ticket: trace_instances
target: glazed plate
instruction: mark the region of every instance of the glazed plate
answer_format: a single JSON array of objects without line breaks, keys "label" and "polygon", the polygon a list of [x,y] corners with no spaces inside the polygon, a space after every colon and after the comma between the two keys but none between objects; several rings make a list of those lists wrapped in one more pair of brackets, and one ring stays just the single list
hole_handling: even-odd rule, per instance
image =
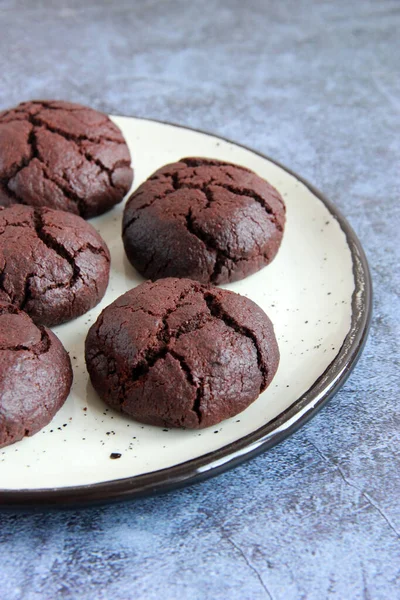
[{"label": "glazed plate", "polygon": [[40,432],[0,451],[0,504],[62,504],[106,501],[159,492],[200,480],[232,467],[280,441],[312,416],[345,380],[360,353],[367,334],[371,307],[371,286],[367,263],[359,242],[347,222],[322,194],[298,176],[272,160],[244,147],[208,134],[164,123],[125,117],[112,117],[122,130],[130,146],[135,172],[135,188],[156,169],[185,156],[203,156],[221,159],[248,167],[266,179],[281,192],[287,207],[287,223],[281,248],[272,264],[244,280],[224,287],[249,297],[261,306],[273,321],[280,349],[281,359],[277,375],[268,389],[244,413],[202,431],[163,429],[139,424],[107,408],[97,396],[89,382],[84,360],[84,342],[87,331],[102,309],[120,295],[143,281],[125,257],[121,240],[122,204],[107,214],[92,221],[109,246],[112,258],[110,285],[100,305],[79,319],[54,329],[70,353],[74,371],[74,384],[68,400],[50,424]]}]

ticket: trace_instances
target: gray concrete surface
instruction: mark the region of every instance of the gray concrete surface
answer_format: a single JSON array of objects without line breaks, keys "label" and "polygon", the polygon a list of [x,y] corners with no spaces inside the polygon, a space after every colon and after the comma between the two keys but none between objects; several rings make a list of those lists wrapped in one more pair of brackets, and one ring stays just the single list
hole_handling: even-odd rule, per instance
[{"label": "gray concrete surface", "polygon": [[141,1],[57,1],[1,0],[0,5],[0,108],[31,98],[56,97],[84,103],[109,112],[165,119],[219,133],[269,154],[309,179],[339,206],[354,227],[368,254],[375,287],[375,313],[369,341],[357,368],[339,394],[306,426],[279,446],[235,470],[200,485],[155,498],[89,510],[20,515],[0,514],[0,596],[1,600],[32,599],[232,599],[311,600],[336,599],[395,600],[400,597],[400,502],[398,327],[400,277],[398,271],[400,122],[399,32],[400,2],[396,0],[323,0]]}]

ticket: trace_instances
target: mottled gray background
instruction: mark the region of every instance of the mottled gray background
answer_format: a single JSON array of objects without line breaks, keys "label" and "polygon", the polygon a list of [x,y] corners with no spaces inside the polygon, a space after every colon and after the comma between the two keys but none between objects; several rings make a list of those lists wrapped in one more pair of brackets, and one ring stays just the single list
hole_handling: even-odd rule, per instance
[{"label": "mottled gray background", "polygon": [[159,497],[94,509],[24,515],[0,514],[0,600],[72,598],[93,599],[237,599],[309,600],[337,599],[394,600],[400,598],[400,543],[399,374],[396,370],[400,281],[398,267],[399,204],[400,106],[399,48],[400,6],[399,0],[319,0],[149,1],[81,1],[67,2],[2,0],[0,4],[0,109],[30,98],[56,97],[84,103],[109,112],[165,119],[216,132],[270,154],[312,181],[342,209],[361,239],[369,259],[375,287],[375,313],[369,341],[355,372],[341,391],[308,425],[278,447],[226,474],[199,485]]}]

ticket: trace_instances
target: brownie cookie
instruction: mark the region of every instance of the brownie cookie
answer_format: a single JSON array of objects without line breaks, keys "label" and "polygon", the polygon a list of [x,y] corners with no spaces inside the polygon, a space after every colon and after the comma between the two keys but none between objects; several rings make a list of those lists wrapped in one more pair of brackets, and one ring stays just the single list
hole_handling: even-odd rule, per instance
[{"label": "brownie cookie", "polygon": [[67,399],[72,383],[72,370],[69,356],[58,338],[47,328],[36,326],[28,315],[10,304],[0,301],[0,448],[34,434],[51,421],[53,417]]},{"label": "brownie cookie", "polygon": [[7,206],[17,203],[63,210],[89,218],[103,213],[121,201],[130,188],[133,178],[133,172],[130,166],[130,153],[123,136],[118,127],[104,114],[81,105],[58,101],[34,101],[22,103],[12,109],[0,112],[0,205]]},{"label": "brownie cookie", "polygon": [[35,322],[49,326],[54,326],[82,315],[97,304],[105,293],[108,283],[110,264],[110,255],[105,243],[93,227],[79,216],[46,208],[36,208],[20,205],[16,205],[6,208],[0,207],[0,300],[10,302],[29,313]]},{"label": "brownie cookie", "polygon": [[266,314],[252,301],[232,292],[201,284],[193,280],[169,278],[154,282],[146,282],[121,296],[103,311],[89,331],[86,341],[86,361],[92,384],[102,399],[114,408],[123,412],[144,423],[172,427],[202,428],[215,424],[244,410],[267,388],[275,374],[279,361],[279,352],[272,325]]},{"label": "brownie cookie", "polygon": [[133,193],[126,204],[123,221],[123,240],[127,256],[134,267],[144,276],[153,280],[167,276],[188,277],[206,283],[221,284],[241,279],[265,266],[275,257],[281,242],[285,221],[285,206],[279,193],[267,182],[248,169],[232,164],[204,158],[185,158],[176,163],[165,166],[157,171]]}]

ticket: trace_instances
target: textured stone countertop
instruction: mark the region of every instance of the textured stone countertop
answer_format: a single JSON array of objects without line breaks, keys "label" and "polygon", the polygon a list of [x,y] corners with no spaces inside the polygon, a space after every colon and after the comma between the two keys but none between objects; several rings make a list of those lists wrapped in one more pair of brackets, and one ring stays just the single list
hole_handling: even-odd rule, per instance
[{"label": "textured stone countertop", "polygon": [[111,113],[164,119],[215,132],[269,154],[309,179],[342,209],[362,241],[370,263],[374,285],[374,319],[365,352],[345,386],[316,417],[286,441],[236,469],[204,483],[158,497],[98,508],[30,514],[0,513],[0,600],[33,599],[180,599],[367,600],[400,599],[400,440],[398,348],[399,281],[399,215],[400,103],[399,48],[400,4],[398,0],[287,0],[129,1],[0,0],[0,109],[30,98],[55,97],[80,102]]}]

